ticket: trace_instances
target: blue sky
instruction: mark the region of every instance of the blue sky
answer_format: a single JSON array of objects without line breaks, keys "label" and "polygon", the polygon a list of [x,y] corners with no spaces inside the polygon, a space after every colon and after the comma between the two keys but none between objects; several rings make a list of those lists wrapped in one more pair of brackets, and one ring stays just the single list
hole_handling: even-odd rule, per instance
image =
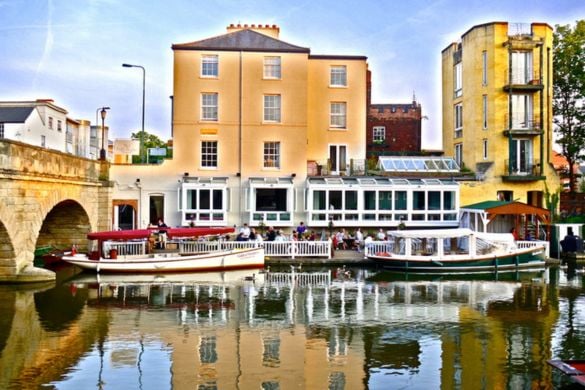
[{"label": "blue sky", "polygon": [[585,0],[488,1],[466,0],[410,1],[380,0],[342,1],[300,0],[287,2],[275,0],[238,1],[234,0],[172,0],[160,1],[138,0],[0,0],[0,100],[33,100],[39,98],[52,98],[74,118],[95,121],[96,108],[111,106],[106,122],[115,138],[127,138],[141,127],[142,89],[142,73],[141,69],[123,68],[122,63],[140,64],[146,68],[146,100],[145,129],[166,140],[170,137],[172,81],[172,44],[188,42],[223,34],[230,23],[275,24],[281,28],[280,38],[289,43],[310,48],[312,54],[342,54],[367,56],[373,79],[372,102],[377,103],[402,103],[411,101],[414,92],[428,120],[423,120],[423,148],[441,148],[440,52],[450,43],[455,41],[473,25],[494,21],[529,23],[570,24],[585,17]]}]

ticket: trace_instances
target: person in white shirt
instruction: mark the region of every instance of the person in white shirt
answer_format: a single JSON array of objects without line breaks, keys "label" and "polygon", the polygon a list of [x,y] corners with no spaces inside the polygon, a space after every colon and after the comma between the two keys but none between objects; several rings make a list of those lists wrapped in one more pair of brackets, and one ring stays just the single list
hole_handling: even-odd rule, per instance
[{"label": "person in white shirt", "polygon": [[380,228],[377,234],[377,239],[380,240],[385,240],[386,236],[386,235],[383,230],[384,229]]},{"label": "person in white shirt", "polygon": [[358,252],[362,250],[361,249],[364,243],[364,238],[360,228],[358,228],[355,233],[355,245]]},{"label": "person in white shirt", "polygon": [[250,235],[250,228],[249,228],[247,223],[244,223],[241,229],[240,230],[241,235],[242,233],[242,237],[244,240],[248,240]]}]

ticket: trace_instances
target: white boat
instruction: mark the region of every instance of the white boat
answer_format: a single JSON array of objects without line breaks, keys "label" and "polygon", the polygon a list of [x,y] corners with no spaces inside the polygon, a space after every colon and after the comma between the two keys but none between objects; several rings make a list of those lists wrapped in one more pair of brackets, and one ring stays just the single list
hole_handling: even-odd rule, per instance
[{"label": "white boat", "polygon": [[482,233],[473,231],[469,229],[458,229],[420,230],[400,230],[389,232],[388,241],[376,242],[367,245],[365,255],[385,268],[413,272],[490,272],[523,268],[536,268],[545,266],[545,246],[538,244],[533,247],[521,249],[517,247],[512,234],[508,233]]},{"label": "white boat", "polygon": [[[187,253],[182,251],[180,243],[173,243],[173,249],[169,249],[173,240],[188,237],[196,238],[205,235],[220,235],[233,232],[233,228],[167,228],[163,230],[152,230],[148,229],[124,231],[101,232],[88,234],[88,239],[97,241],[97,250],[84,254],[73,253],[62,258],[62,260],[79,267],[97,272],[128,273],[165,273],[213,271],[236,269],[259,268],[264,267],[264,249],[260,247],[254,248],[224,250],[205,253]],[[165,234],[167,248],[158,250],[150,249],[149,241],[154,234]]]}]

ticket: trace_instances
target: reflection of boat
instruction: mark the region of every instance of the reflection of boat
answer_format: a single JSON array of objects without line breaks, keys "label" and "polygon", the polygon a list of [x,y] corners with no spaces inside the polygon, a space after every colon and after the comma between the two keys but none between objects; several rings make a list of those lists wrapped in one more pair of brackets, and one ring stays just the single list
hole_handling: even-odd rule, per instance
[{"label": "reflection of boat", "polygon": [[366,257],[389,269],[394,269],[415,272],[491,272],[512,269],[541,267],[545,265],[545,247],[540,245],[529,248],[521,249],[517,247],[512,234],[505,233],[483,233],[475,232],[469,229],[443,229],[439,230],[400,230],[389,232],[389,240],[384,242],[374,242],[367,245],[366,252]]},{"label": "reflection of boat", "polygon": [[[254,248],[217,251],[206,253],[192,253],[189,248],[193,247],[186,238],[195,238],[206,235],[218,235],[233,232],[233,228],[165,228],[160,230],[142,229],[138,230],[102,232],[88,234],[88,239],[97,241],[97,249],[89,254],[72,254],[68,256],[63,256],[62,260],[80,267],[98,272],[135,273],[140,272],[153,273],[206,271],[231,269],[260,268],[264,266],[264,248]],[[162,247],[158,250],[149,248],[152,238],[156,234]]]},{"label": "reflection of boat", "polygon": [[522,281],[529,282],[542,279],[546,270],[543,266],[532,269],[528,269],[524,268],[516,270],[506,270],[499,272],[489,272],[451,273],[432,272],[432,273],[410,272],[387,270],[371,274],[367,279],[368,282],[385,282],[408,281],[496,281],[509,282]]},{"label": "reflection of boat", "polygon": [[67,282],[76,285],[83,284],[114,284],[118,285],[133,284],[137,285],[142,284],[148,284],[152,285],[159,284],[223,284],[255,282],[263,283],[265,274],[261,268],[257,269],[235,270],[220,272],[175,273],[167,273],[157,274],[153,273],[143,274],[104,274],[82,273],[76,275]]},{"label": "reflection of boat", "polygon": [[566,375],[575,383],[585,386],[585,360],[548,360],[547,363],[565,375]]}]

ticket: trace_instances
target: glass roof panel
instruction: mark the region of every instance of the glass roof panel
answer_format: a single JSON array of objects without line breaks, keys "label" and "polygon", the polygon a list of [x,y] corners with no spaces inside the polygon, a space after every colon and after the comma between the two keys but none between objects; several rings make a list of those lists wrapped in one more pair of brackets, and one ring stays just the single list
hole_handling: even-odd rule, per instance
[{"label": "glass roof panel", "polygon": [[433,172],[454,172],[459,171],[459,167],[453,158],[439,157],[407,157],[385,156],[379,156],[379,165],[385,172],[418,172],[422,171]]}]

